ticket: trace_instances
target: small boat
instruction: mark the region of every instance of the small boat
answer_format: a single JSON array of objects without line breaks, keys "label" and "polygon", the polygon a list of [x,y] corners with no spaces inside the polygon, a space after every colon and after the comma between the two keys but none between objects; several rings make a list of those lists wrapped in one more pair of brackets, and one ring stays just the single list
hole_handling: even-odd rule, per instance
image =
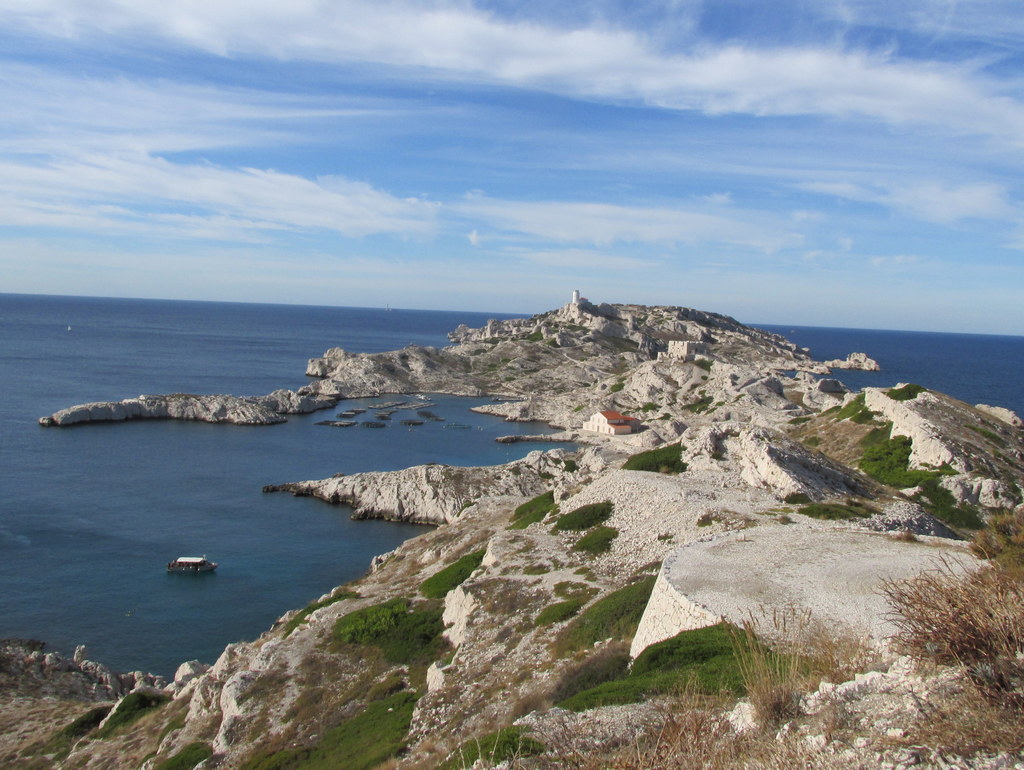
[{"label": "small boat", "polygon": [[217,564],[208,560],[205,556],[199,557],[192,557],[184,556],[167,563],[167,571],[170,573],[192,573],[197,574],[203,572],[212,572],[217,568]]},{"label": "small boat", "polygon": [[447,429],[470,429],[471,427],[470,425],[461,423],[456,423],[447,423],[444,427]]}]

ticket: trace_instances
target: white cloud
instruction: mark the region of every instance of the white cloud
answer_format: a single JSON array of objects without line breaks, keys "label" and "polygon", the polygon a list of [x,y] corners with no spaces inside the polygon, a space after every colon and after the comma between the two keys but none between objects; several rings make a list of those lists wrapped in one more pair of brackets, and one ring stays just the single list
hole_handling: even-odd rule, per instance
[{"label": "white cloud", "polygon": [[899,184],[887,183],[869,186],[843,182],[808,183],[800,185],[802,189],[856,201],[880,204],[924,220],[939,223],[950,223],[965,219],[979,218],[996,220],[1015,219],[1019,216],[1019,210],[1010,201],[1006,188],[1002,185],[984,182],[950,185],[932,181],[921,181],[910,184]]},{"label": "white cloud", "polygon": [[719,243],[771,252],[800,241],[798,235],[770,224],[760,225],[753,222],[758,218],[751,213],[730,209],[730,216],[668,207],[635,207],[598,203],[506,201],[475,196],[460,203],[451,204],[451,209],[458,214],[480,219],[507,233],[536,237],[562,243],[587,243],[597,245],[607,245],[615,243],[637,243],[690,244]]},{"label": "white cloud", "polygon": [[115,156],[105,155],[79,159],[63,159],[44,166],[0,161],[0,216],[0,224],[18,226],[47,226],[105,232],[140,233],[243,240],[260,239],[273,230],[322,230],[354,237],[377,233],[430,234],[437,205],[416,199],[399,199],[363,183],[336,177],[326,177],[315,181],[270,170],[250,169],[231,170],[203,164],[180,164],[145,155]]},{"label": "white cloud", "polygon": [[742,46],[692,47],[686,53],[666,53],[635,32],[602,24],[568,29],[529,21],[504,19],[461,2],[438,0],[429,3],[296,0],[285,5],[275,0],[208,0],[202,3],[159,3],[154,0],[96,0],[86,5],[68,0],[25,0],[0,10],[0,21],[7,26],[78,38],[105,35],[157,38],[224,56],[272,57],[330,62],[351,62],[416,68],[434,76],[525,86],[588,98],[638,100],[662,107],[715,114],[802,115],[867,118],[893,124],[925,125],[942,132],[995,135],[1017,144],[1024,133],[1024,107],[1016,97],[1015,84],[1005,85],[981,70],[980,65],[909,61],[886,51],[841,50],[833,45],[773,48]]}]

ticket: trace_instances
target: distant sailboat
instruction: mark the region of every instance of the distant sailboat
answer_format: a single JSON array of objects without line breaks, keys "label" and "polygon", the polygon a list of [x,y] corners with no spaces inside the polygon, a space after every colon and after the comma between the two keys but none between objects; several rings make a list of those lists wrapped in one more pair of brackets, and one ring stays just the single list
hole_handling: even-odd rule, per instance
[{"label": "distant sailboat", "polygon": [[72,329],[71,325],[68,325],[67,330],[67,332],[71,332],[72,330]]}]

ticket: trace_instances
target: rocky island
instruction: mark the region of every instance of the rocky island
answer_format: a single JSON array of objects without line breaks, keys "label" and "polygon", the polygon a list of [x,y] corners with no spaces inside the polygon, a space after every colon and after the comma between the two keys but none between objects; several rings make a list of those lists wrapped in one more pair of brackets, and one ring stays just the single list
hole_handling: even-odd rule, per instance
[{"label": "rocky island", "polygon": [[787,340],[717,314],[687,308],[573,303],[548,313],[453,331],[451,346],[354,355],[336,347],[308,363],[309,385],[259,398],[155,396],[72,408],[41,419],[45,425],[146,417],[262,424],[355,397],[434,392],[495,397],[483,410],[513,421],[542,421],[561,431],[547,438],[571,442],[500,466],[467,468],[438,465],[275,483],[264,488],[352,506],[355,516],[431,523],[437,528],[375,559],[367,575],[285,615],[255,641],[230,645],[212,667],[190,661],[166,687],[140,673],[124,678],[12,644],[2,650],[3,674],[13,683],[0,711],[7,727],[29,718],[34,729],[0,730],[0,761],[4,766],[124,768],[479,767],[1021,767],[1024,593],[1020,579],[1024,484],[1024,438],[1018,416],[997,406],[971,405],[911,383],[853,393],[829,370],[878,367],[864,353],[823,363]]}]

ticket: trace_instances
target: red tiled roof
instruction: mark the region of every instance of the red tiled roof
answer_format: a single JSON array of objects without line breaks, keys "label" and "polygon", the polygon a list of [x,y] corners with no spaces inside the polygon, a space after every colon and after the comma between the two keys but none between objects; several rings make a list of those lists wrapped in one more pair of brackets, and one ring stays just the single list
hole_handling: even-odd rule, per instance
[{"label": "red tiled roof", "polygon": [[602,411],[600,414],[610,421],[637,421],[637,418],[630,417],[619,413],[617,411]]}]

